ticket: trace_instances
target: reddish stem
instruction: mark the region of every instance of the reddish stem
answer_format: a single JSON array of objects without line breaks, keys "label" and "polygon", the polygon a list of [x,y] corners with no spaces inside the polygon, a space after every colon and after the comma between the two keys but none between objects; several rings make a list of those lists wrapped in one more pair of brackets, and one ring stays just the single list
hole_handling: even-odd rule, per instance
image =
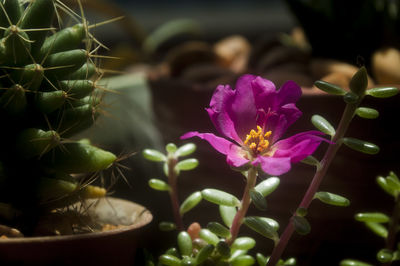
[{"label": "reddish stem", "polygon": [[[347,104],[336,132],[332,139],[332,143],[329,146],[321,162],[321,166],[316,172],[301,202],[298,207],[299,208],[307,209],[311,203],[313,199],[315,194],[318,190],[321,183],[332,161],[341,145],[341,140],[346,132],[351,121],[354,116],[356,109],[361,100],[361,98],[357,103],[351,104]],[[279,260],[289,241],[294,231],[294,227],[292,221],[293,217],[297,214],[293,214],[290,220],[273,251],[269,260],[267,266],[272,266],[276,265]]]},{"label": "reddish stem", "polygon": [[231,232],[231,236],[227,241],[228,244],[231,245],[237,237],[244,218],[251,202],[250,194],[250,190],[254,188],[256,182],[257,176],[257,172],[254,168],[250,168],[248,172],[247,181],[246,186],[244,190],[241,202],[241,205],[234,218],[232,224],[230,231]]},{"label": "reddish stem", "polygon": [[168,181],[170,188],[169,192],[175,223],[179,231],[183,231],[184,229],[182,218],[179,211],[180,207],[178,196],[177,179],[177,175],[175,169],[175,167],[177,163],[177,159],[173,157],[169,157],[168,160]]}]

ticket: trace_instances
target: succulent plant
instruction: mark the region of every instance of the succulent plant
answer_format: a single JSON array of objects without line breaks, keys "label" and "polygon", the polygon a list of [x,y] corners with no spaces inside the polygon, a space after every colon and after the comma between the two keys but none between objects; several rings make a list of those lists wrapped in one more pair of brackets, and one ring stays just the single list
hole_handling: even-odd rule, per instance
[{"label": "succulent plant", "polygon": [[[66,206],[82,199],[105,196],[106,192],[105,188],[89,185],[97,173],[113,164],[116,159],[115,155],[90,144],[89,140],[73,140],[72,136],[93,124],[99,113],[102,91],[95,86],[101,75],[95,60],[91,60],[101,45],[89,32],[90,27],[83,16],[80,16],[59,0],[0,0],[0,144],[0,222],[8,224],[19,223],[21,219],[30,219],[42,211]],[[62,21],[64,17],[77,23],[66,27]]]}]

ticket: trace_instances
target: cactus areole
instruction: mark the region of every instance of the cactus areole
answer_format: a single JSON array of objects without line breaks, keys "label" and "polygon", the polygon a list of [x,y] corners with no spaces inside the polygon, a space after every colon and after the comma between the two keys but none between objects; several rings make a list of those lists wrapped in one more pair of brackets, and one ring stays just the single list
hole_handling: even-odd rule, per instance
[{"label": "cactus areole", "polygon": [[0,224],[4,224],[12,227],[45,211],[63,207],[86,198],[101,197],[106,194],[106,190],[88,184],[88,177],[93,178],[94,174],[111,166],[116,159],[115,155],[92,145],[89,140],[75,140],[72,136],[92,125],[98,115],[101,101],[100,94],[95,84],[100,77],[98,68],[92,54],[96,52],[99,44],[88,31],[87,23],[83,16],[71,11],[59,0],[38,0],[32,1],[0,0],[0,143]]}]

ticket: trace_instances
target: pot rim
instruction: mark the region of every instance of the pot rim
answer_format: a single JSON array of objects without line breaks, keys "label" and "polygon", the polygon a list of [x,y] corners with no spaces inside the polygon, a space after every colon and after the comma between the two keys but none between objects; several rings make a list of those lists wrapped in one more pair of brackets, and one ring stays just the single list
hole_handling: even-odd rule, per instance
[{"label": "pot rim", "polygon": [[89,239],[93,239],[114,236],[128,232],[132,232],[136,229],[138,229],[148,224],[152,221],[153,217],[150,211],[143,206],[134,202],[127,200],[118,198],[110,197],[106,197],[107,201],[118,202],[122,202],[127,203],[138,208],[142,210],[140,215],[132,224],[105,231],[99,232],[86,233],[70,235],[50,236],[21,237],[14,238],[0,239],[0,245],[6,245],[14,243],[28,243],[36,242],[34,243],[49,242],[60,242],[77,240],[82,238]]}]

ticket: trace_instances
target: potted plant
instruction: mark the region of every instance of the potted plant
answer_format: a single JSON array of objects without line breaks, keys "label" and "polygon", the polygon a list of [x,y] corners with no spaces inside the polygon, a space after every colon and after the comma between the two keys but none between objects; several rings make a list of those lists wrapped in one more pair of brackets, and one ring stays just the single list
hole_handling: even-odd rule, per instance
[{"label": "potted plant", "polygon": [[[0,62],[1,66],[0,91],[0,113],[2,146],[0,153],[0,218],[1,224],[0,261],[43,264],[61,262],[89,261],[88,257],[78,251],[81,243],[87,243],[89,248],[86,252],[97,252],[92,261],[108,262],[129,260],[133,254],[132,239],[122,234],[133,230],[148,223],[152,218],[144,207],[118,199],[106,198],[107,189],[94,184],[103,170],[114,167],[119,161],[117,156],[90,143],[89,139],[74,140],[73,136],[94,124],[102,109],[102,98],[105,90],[97,85],[103,74],[100,68],[98,50],[105,46],[89,32],[94,26],[86,21],[81,3],[79,15],[61,1],[47,0],[28,1],[11,0],[0,2]],[[128,257],[108,256],[98,256],[106,248],[120,248],[119,239],[131,244],[128,248],[120,249],[120,253]],[[100,248],[99,240],[106,238],[108,244]],[[73,26],[67,26],[67,21],[72,22]]]}]

